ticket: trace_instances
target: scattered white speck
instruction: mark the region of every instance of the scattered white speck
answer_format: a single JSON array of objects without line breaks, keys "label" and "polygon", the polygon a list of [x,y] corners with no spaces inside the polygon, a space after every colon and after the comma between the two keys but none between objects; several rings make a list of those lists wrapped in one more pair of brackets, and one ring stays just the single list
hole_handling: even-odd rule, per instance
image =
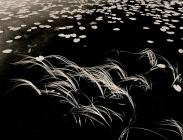
[{"label": "scattered white speck", "polygon": [[174,40],[172,39],[167,39],[167,42],[174,42]]},{"label": "scattered white speck", "polygon": [[147,43],[153,44],[155,42],[152,40],[147,40]]},{"label": "scattered white speck", "polygon": [[112,21],[106,21],[110,24],[114,22]]},{"label": "scattered white speck", "polygon": [[45,25],[39,25],[39,28],[45,28]]},{"label": "scattered white speck", "polygon": [[170,35],[172,35],[176,33],[173,31],[167,31],[166,33]]},{"label": "scattered white speck", "polygon": [[73,42],[76,43],[80,42],[80,38],[77,38],[73,39]]},{"label": "scattered white speck", "polygon": [[84,35],[80,35],[79,38],[86,38],[88,36]]},{"label": "scattered white speck", "polygon": [[27,32],[31,32],[33,30],[29,29],[28,28]]},{"label": "scattered white speck", "polygon": [[121,21],[121,18],[117,18],[118,21]]},{"label": "scattered white speck", "polygon": [[93,29],[97,29],[99,27],[95,25],[92,25],[91,28]]},{"label": "scattered white speck", "polygon": [[145,30],[149,30],[151,28],[144,26],[143,29]]},{"label": "scattered white speck", "polygon": [[176,23],[180,21],[178,20],[172,19],[171,22],[172,22]]},{"label": "scattered white speck", "polygon": [[168,26],[171,28],[176,28],[176,26],[172,25]]},{"label": "scattered white speck", "polygon": [[21,29],[21,27],[14,27],[10,26],[8,27],[10,31],[17,31]]},{"label": "scattered white speck", "polygon": [[11,49],[6,49],[2,51],[2,53],[7,54],[12,53],[13,50]]},{"label": "scattered white speck", "polygon": [[12,43],[14,41],[12,40],[7,40],[6,43]]},{"label": "scattered white speck", "polygon": [[51,28],[51,25],[45,25],[45,28]]},{"label": "scattered white speck", "polygon": [[66,26],[66,29],[71,29],[75,26],[71,25],[70,26]]},{"label": "scattered white speck", "polygon": [[97,17],[96,20],[99,21],[103,20],[103,17],[101,16],[99,17]]},{"label": "scattered white speck", "polygon": [[0,34],[1,34],[5,31],[0,30]]},{"label": "scattered white speck", "polygon": [[118,18],[116,17],[112,17],[113,20],[116,20]]},{"label": "scattered white speck", "polygon": [[77,38],[77,34],[73,33],[72,35],[71,33],[71,37],[75,38],[76,36]]},{"label": "scattered white speck", "polygon": [[22,24],[21,27],[26,27],[28,25]]},{"label": "scattered white speck", "polygon": [[86,28],[82,26],[80,26],[79,29],[81,30],[85,30]]},{"label": "scattered white speck", "polygon": [[40,25],[42,23],[38,22],[35,22],[34,25]]},{"label": "scattered white speck", "polygon": [[66,36],[62,33],[58,34],[59,37],[64,37]]},{"label": "scattered white speck", "polygon": [[63,19],[64,18],[68,17],[68,15],[62,15]]},{"label": "scattered white speck", "polygon": [[77,25],[81,25],[81,22],[77,22]]},{"label": "scattered white speck", "polygon": [[133,21],[138,20],[136,18],[132,17],[128,18]]},{"label": "scattered white speck", "polygon": [[120,31],[120,28],[113,28],[113,31]]},{"label": "scattered white speck", "polygon": [[52,22],[54,22],[54,20],[50,19],[46,20],[51,23]]},{"label": "scattered white speck", "polygon": [[19,35],[18,35],[13,38],[16,40],[21,39],[23,37]]},{"label": "scattered white speck", "polygon": [[158,22],[154,22],[155,25],[160,25],[162,23]]},{"label": "scattered white speck", "polygon": [[33,30],[38,29],[36,28],[38,27],[34,26],[30,28]]},{"label": "scattered white speck", "polygon": [[71,35],[70,34],[66,34],[65,37],[66,39],[67,37],[67,39],[71,37]]},{"label": "scattered white speck", "polygon": [[181,26],[180,29],[183,30],[183,26]]},{"label": "scattered white speck", "polygon": [[159,29],[163,32],[167,32],[165,31],[169,30],[169,27],[165,26],[163,26]]},{"label": "scattered white speck", "polygon": [[66,29],[66,27],[57,27],[56,30],[62,30]]},{"label": "scattered white speck", "polygon": [[7,18],[3,18],[0,20],[5,21],[11,19],[11,17],[5,17]]},{"label": "scattered white speck", "polygon": [[182,90],[181,86],[177,84],[174,84],[173,87],[177,92],[181,92]]},{"label": "scattered white speck", "polygon": [[183,53],[183,49],[178,49],[178,52],[182,54]]}]

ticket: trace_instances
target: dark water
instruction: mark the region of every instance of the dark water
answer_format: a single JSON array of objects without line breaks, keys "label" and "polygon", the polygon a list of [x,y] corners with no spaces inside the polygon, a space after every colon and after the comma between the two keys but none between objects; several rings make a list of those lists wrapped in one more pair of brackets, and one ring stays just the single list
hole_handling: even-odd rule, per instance
[{"label": "dark water", "polygon": [[[140,74],[144,74],[149,70],[150,66],[147,59],[139,59],[140,55],[128,53],[127,52],[137,53],[147,48],[164,57],[174,66],[178,66],[180,75],[182,71],[183,20],[183,14],[182,3],[178,1],[167,3],[164,1],[137,1],[133,0],[129,1],[86,1],[82,3],[81,1],[53,1],[51,4],[50,1],[37,1],[33,2],[27,1],[11,4],[7,2],[1,2],[2,11],[6,12],[0,14],[1,22],[0,29],[2,32],[0,35],[1,43],[0,69],[1,115],[0,119],[1,127],[1,134],[6,134],[7,137],[11,136],[19,138],[41,138],[46,137],[54,139],[58,138],[63,139],[86,139],[83,134],[87,135],[87,139],[116,139],[119,135],[121,131],[118,129],[111,130],[104,127],[81,129],[76,128],[70,118],[65,118],[62,113],[63,108],[59,103],[58,99],[33,95],[31,91],[24,89],[11,90],[14,85],[11,79],[27,77],[33,79],[39,78],[39,73],[35,69],[31,74],[23,67],[11,64],[21,59],[25,55],[38,56],[57,55],[61,55],[76,63],[81,66],[85,66],[89,67],[101,64],[109,58],[118,61],[129,75]],[[171,86],[174,80],[172,73],[169,69],[158,69],[145,75],[152,82],[152,90],[146,92],[136,87],[132,88],[130,92],[136,105],[136,114],[137,116],[135,126],[147,128],[151,129],[156,127],[156,123],[165,118],[170,117],[183,122],[181,110],[183,97],[182,91],[178,92]],[[142,130],[132,130],[129,135],[129,139],[162,139],[162,138]],[[36,10],[35,15],[25,16]],[[16,13],[21,7],[24,12]],[[3,20],[8,16],[12,18]],[[176,84],[182,85],[182,81]],[[22,14],[25,18],[20,18]],[[171,134],[170,138],[175,136]],[[30,9],[26,13],[26,9]]]}]

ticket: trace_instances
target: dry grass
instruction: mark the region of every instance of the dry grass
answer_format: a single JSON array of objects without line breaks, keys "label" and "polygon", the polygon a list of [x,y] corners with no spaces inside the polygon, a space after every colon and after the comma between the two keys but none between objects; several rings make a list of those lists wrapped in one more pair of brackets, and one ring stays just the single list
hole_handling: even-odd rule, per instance
[{"label": "dry grass", "polygon": [[[123,84],[123,82],[132,82],[132,86],[137,86],[144,89],[145,91],[152,88],[152,86],[148,80],[142,75],[138,75],[130,76],[123,70],[118,62],[112,60],[108,60],[105,64],[92,67],[82,67],[62,56],[54,55],[44,57],[43,56],[35,57],[31,57],[29,56],[15,63],[15,64],[20,65],[26,65],[29,71],[31,71],[31,68],[35,66],[41,68],[45,72],[42,79],[36,79],[41,82],[41,87],[34,85],[31,81],[24,79],[15,79],[16,83],[15,88],[22,86],[27,86],[35,91],[39,95],[45,95],[57,97],[60,101],[61,104],[67,104],[69,107],[68,113],[72,114],[75,121],[78,125],[82,127],[88,120],[94,125],[98,123],[105,126],[111,127],[112,122],[114,117],[123,123],[124,117],[122,113],[113,110],[109,107],[97,103],[100,103],[106,99],[120,99],[120,104],[127,104],[124,101],[124,97],[128,99],[133,113],[132,114],[127,127],[123,129],[121,134],[118,140],[127,140],[131,129],[137,129],[148,132],[152,134],[157,135],[165,139],[169,139],[156,131],[138,127],[132,127],[136,119],[135,106],[134,102],[132,98],[129,93],[131,88]],[[180,79],[181,74],[178,73],[178,69],[173,67],[171,63],[163,57],[155,54],[152,50],[147,49],[135,54],[139,54],[142,56],[139,58],[147,57],[152,67],[150,71],[157,69],[158,62],[161,60],[166,67],[170,69],[173,75],[174,81],[172,85],[177,81],[182,82]],[[167,119],[162,122],[162,126],[168,126],[176,128],[174,129],[169,129],[163,128],[163,130],[167,130],[175,133],[180,135],[183,140],[183,127],[179,122],[172,119]],[[93,85],[93,88],[98,91],[97,95],[89,96],[87,92],[92,92],[86,90],[86,93],[82,93],[81,85],[81,80],[82,80]],[[83,104],[78,98],[79,96],[83,96],[86,103],[88,104]],[[116,81],[115,82],[114,78],[119,80]]]},{"label": "dry grass", "polygon": [[[45,71],[43,79],[40,79],[42,85],[40,89],[37,87],[30,81],[23,79],[16,79],[17,83],[15,87],[24,86],[28,86],[33,88],[40,96],[43,93],[49,96],[55,96],[59,98],[61,103],[68,104],[70,107],[69,113],[73,114],[74,118],[79,125],[82,126],[82,117],[85,120],[90,120],[94,124],[96,121],[102,125],[106,125],[110,127],[110,125],[112,122],[112,118],[115,117],[122,121],[123,121],[123,115],[105,106],[100,105],[96,104],[98,103],[102,97],[105,101],[106,98],[119,99],[123,101],[124,97],[127,97],[134,111],[132,118],[135,116],[135,106],[133,101],[128,91],[127,87],[123,87],[122,82],[125,81],[135,81],[133,82],[139,81],[140,85],[139,87],[143,87],[146,90],[150,88],[150,87],[146,79],[142,75],[132,76],[128,77],[127,73],[118,65],[116,61],[108,60],[105,64],[93,67],[81,67],[66,58],[62,56],[54,55],[43,57],[44,56],[35,57],[31,57],[29,56],[15,63],[19,65],[26,65],[29,71],[30,71],[32,67],[37,66]],[[81,104],[77,97],[83,93],[78,93],[81,91],[80,86],[80,80],[83,79],[87,82],[92,84],[99,91],[97,97],[88,97],[86,92],[82,95],[86,97],[87,105]],[[114,84],[113,77],[115,71],[115,78],[117,78],[121,80]]]}]

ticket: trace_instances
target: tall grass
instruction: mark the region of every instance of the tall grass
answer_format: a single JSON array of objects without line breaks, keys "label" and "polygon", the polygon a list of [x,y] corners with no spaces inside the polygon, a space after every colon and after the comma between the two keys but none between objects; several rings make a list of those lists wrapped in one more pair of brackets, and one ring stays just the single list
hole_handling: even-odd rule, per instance
[{"label": "tall grass", "polygon": [[[95,123],[105,126],[112,127],[114,117],[123,123],[125,115],[121,112],[123,111],[118,112],[102,103],[104,100],[111,99],[121,99],[115,104],[127,104],[124,99],[128,99],[128,102],[131,107],[132,113],[130,118],[125,118],[129,121],[127,127],[121,126],[122,130],[120,135],[119,140],[127,140],[131,129],[137,129],[151,133],[159,136],[165,139],[169,139],[163,135],[153,130],[137,127],[133,126],[136,119],[135,104],[130,94],[131,86],[137,86],[144,89],[145,91],[152,88],[151,83],[142,75],[134,75],[130,76],[123,70],[118,62],[111,60],[105,61],[107,62],[102,65],[91,67],[82,67],[62,56],[56,55],[52,55],[44,57],[43,56],[35,57],[28,56],[14,64],[19,65],[26,65],[29,72],[34,67],[40,67],[44,71],[42,79],[37,79],[41,84],[37,86],[33,84],[33,82],[26,79],[14,79],[16,82],[15,88],[23,86],[27,86],[33,90],[39,95],[44,95],[57,97],[60,101],[61,104],[66,104],[68,107],[68,112],[73,116],[73,120],[81,127],[88,121],[95,125]],[[159,55],[155,55],[153,51],[148,49],[134,54],[139,54],[142,56],[139,58],[147,57],[152,67],[150,71],[154,70],[158,68],[159,61],[161,60],[166,67],[170,69],[176,82],[181,75],[180,75],[170,62],[163,57]],[[163,128],[166,130],[179,134],[183,140],[183,129],[181,124],[177,121],[171,119],[163,121],[163,126],[170,126],[176,128],[176,130],[169,129]],[[92,91],[85,89],[82,93],[82,80],[87,83],[91,84],[95,90]],[[132,83],[130,87],[122,83],[127,82]],[[79,98],[82,96],[82,100]],[[92,94],[93,91],[96,92]]]},{"label": "tall grass", "polygon": [[[135,106],[133,101],[126,86],[123,86],[122,82],[127,81],[139,81],[141,87],[145,87],[146,90],[150,88],[147,80],[141,75],[132,76],[128,76],[126,72],[118,65],[116,61],[108,60],[105,64],[92,67],[80,67],[75,63],[62,56],[54,55],[43,57],[44,56],[34,57],[29,56],[15,63],[17,65],[26,65],[30,72],[32,67],[40,67],[46,73],[43,73],[43,79],[37,79],[41,81],[41,85],[39,88],[30,81],[23,79],[16,79],[17,83],[16,87],[23,86],[29,86],[34,90],[40,95],[45,94],[49,96],[54,96],[59,98],[61,103],[67,104],[71,109],[67,111],[72,114],[77,123],[82,127],[82,119],[84,116],[85,120],[90,120],[93,124],[97,122],[102,125],[106,125],[110,127],[110,125],[112,122],[112,118],[115,117],[119,119],[117,120],[123,121],[123,114],[121,114],[105,106],[97,104],[102,99],[112,98],[110,99],[120,99],[122,103],[125,97],[127,97],[134,113],[131,118],[134,118],[135,110]],[[81,88],[80,83],[81,79],[82,79],[91,84],[98,90],[97,95],[96,94],[90,97],[87,93],[80,93],[82,89]],[[79,95],[85,96],[87,104],[83,104],[78,98]],[[119,79],[115,84],[113,77]],[[89,93],[90,91],[85,90]]]},{"label": "tall grass", "polygon": [[134,52],[122,51],[117,51],[118,55],[121,53],[127,53],[137,55],[139,55],[139,59],[146,58],[147,58],[149,63],[151,67],[145,74],[145,75],[150,73],[155,70],[160,69],[169,69],[171,73],[173,79],[171,84],[171,88],[172,86],[177,92],[181,92],[182,90],[182,84],[183,86],[182,79],[182,73],[179,72],[179,68],[173,64],[168,60],[164,57],[156,53],[152,50],[148,48],[145,49],[139,52],[133,53]]}]

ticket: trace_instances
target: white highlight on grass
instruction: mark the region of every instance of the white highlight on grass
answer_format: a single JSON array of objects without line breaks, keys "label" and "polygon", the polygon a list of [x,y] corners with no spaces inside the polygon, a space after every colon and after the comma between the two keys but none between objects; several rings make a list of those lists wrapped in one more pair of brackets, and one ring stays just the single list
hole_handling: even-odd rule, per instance
[{"label": "white highlight on grass", "polygon": [[164,64],[157,64],[158,69],[159,68],[163,68],[162,69],[166,68],[166,65]]},{"label": "white highlight on grass", "polygon": [[35,58],[37,61],[43,61],[45,59],[44,56],[39,56]]}]

